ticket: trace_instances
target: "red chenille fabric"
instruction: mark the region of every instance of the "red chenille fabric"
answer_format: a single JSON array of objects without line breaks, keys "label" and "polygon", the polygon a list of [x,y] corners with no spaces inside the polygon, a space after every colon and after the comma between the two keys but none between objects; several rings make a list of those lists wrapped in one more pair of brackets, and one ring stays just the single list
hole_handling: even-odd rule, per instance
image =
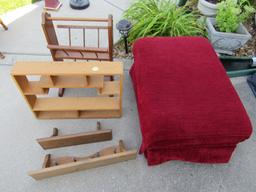
[{"label": "red chenille fabric", "polygon": [[252,127],[247,114],[239,98],[214,50],[207,39],[199,37],[159,37],[157,38],[146,38],[140,39],[135,42],[133,50],[134,56],[134,63],[130,71],[136,96],[142,135],[142,141],[140,152],[144,154],[147,159],[149,165],[156,165],[171,160],[179,160],[203,163],[227,163],[238,143],[250,137],[252,131]]}]

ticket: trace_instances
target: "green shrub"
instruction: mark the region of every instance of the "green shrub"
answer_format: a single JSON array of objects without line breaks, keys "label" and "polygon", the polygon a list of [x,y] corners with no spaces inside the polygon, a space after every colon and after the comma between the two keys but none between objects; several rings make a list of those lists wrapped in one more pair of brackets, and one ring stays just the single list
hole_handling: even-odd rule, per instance
[{"label": "green shrub", "polygon": [[129,41],[132,42],[141,37],[152,36],[204,36],[205,34],[204,25],[198,21],[198,15],[193,12],[189,12],[185,7],[178,7],[173,3],[169,0],[138,0],[133,4],[125,12],[123,16],[132,22],[133,26],[129,34]]},{"label": "green shrub", "polygon": [[238,28],[239,24],[247,20],[255,11],[255,10],[250,4],[247,0],[239,0],[241,1],[233,0],[226,0],[224,1],[223,1],[217,5],[218,7],[216,19],[216,27],[222,32],[236,32],[237,28]]}]

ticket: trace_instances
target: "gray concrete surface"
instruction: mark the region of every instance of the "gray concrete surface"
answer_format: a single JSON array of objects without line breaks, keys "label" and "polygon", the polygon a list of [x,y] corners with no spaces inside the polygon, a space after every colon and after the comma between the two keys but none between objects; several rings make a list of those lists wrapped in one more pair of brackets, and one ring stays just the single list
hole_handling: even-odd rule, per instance
[{"label": "gray concrete surface", "polygon": [[[101,120],[103,127],[113,129],[113,140],[100,143],[76,146],[69,147],[44,151],[36,142],[34,139],[50,135],[53,127],[58,127],[63,134],[94,130],[95,128],[96,120],[38,120],[34,118],[28,107],[16,88],[9,74],[12,66],[6,65],[0,65],[0,127],[1,131],[0,136],[0,149],[1,153],[0,164],[0,190],[5,192],[34,191],[88,191],[99,192],[105,191],[109,192],[122,191],[161,191],[184,192],[182,191],[197,192],[251,192],[255,191],[256,165],[255,166],[256,155],[255,134],[248,140],[238,145],[229,164],[221,165],[209,165],[190,163],[178,161],[167,162],[158,166],[148,167],[145,159],[142,155],[138,155],[137,159],[117,164],[48,179],[37,182],[27,175],[28,171],[40,168],[44,155],[48,153],[55,155],[82,155],[95,152],[99,149],[117,143],[118,139],[123,139],[128,148],[139,148],[141,141],[141,135],[139,127],[138,118],[135,99],[130,78],[127,69],[129,68],[127,63],[125,80],[124,85],[124,103],[123,107],[124,113],[122,118],[118,119],[107,119]],[[246,108],[255,128],[256,104],[255,99],[246,83],[245,78],[237,78],[232,80]],[[67,90],[67,95],[74,94]]]},{"label": "gray concrete surface", "polygon": [[[35,4],[37,7],[30,12],[12,22],[13,23],[8,24],[9,30],[5,31],[0,27],[0,51],[6,53],[17,53],[50,54],[46,46],[46,42],[41,27],[41,14],[43,10],[44,5],[44,1],[41,1]],[[75,17],[83,17],[85,18],[90,17],[103,18],[107,18],[109,14],[113,14],[114,28],[114,41],[116,42],[120,37],[119,33],[115,27],[116,24],[122,17],[123,10],[127,8],[132,1],[133,0],[124,0],[120,1],[116,0],[92,0],[89,8],[84,10],[74,10],[70,8],[69,4],[69,0],[62,0],[63,6],[57,11],[49,11],[52,16]],[[65,41],[68,36],[63,31],[59,30],[60,38],[61,41]],[[91,43],[90,37],[86,39]],[[6,18],[6,20],[10,20],[12,18]],[[12,15],[8,15],[8,17],[12,17]],[[105,38],[101,41],[104,42]],[[5,16],[2,17],[5,18]]]},{"label": "gray concrete surface", "polygon": [[[209,165],[175,161],[165,163],[158,166],[148,167],[145,159],[142,155],[138,155],[137,159],[117,164],[52,178],[36,182],[27,175],[28,171],[40,168],[45,154],[50,153],[54,155],[82,155],[94,152],[104,147],[115,144],[119,139],[123,139],[128,148],[139,148],[141,140],[136,103],[128,71],[133,61],[125,60],[125,74],[123,102],[124,115],[119,119],[107,119],[101,120],[103,128],[113,129],[113,140],[105,142],[92,144],[75,146],[45,151],[35,142],[36,138],[50,136],[53,127],[58,127],[63,134],[95,130],[96,120],[36,120],[18,91],[9,75],[12,65],[18,60],[52,60],[45,46],[45,41],[40,29],[40,14],[42,7],[42,1],[38,9],[31,13],[10,24],[9,31],[0,31],[0,50],[7,52],[6,59],[0,61],[0,178],[0,191],[7,192],[46,192],[68,191],[115,192],[123,191],[168,192],[254,192],[256,188],[256,156],[255,133],[246,141],[238,145],[229,164],[221,165]],[[57,12],[51,13],[56,15],[65,13],[69,16],[82,16],[87,15],[104,16],[111,12],[116,19],[122,15],[120,9],[101,0],[91,0],[92,5],[88,10],[83,12],[70,10],[66,4]],[[256,122],[256,101],[246,82],[246,78],[234,78],[232,81],[250,117],[255,128]],[[107,0],[113,4],[125,9],[130,1]],[[80,90],[74,93],[67,89],[66,94],[81,94]],[[24,27],[28,25],[32,28],[30,30]]]}]

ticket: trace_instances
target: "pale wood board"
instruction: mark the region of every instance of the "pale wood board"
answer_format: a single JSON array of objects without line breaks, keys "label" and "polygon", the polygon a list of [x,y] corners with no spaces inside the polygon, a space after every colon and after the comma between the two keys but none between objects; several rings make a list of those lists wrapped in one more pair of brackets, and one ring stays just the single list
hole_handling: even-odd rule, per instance
[{"label": "pale wood board", "polygon": [[50,137],[37,139],[37,142],[45,149],[50,149],[54,148],[70,146],[75,145],[85,144],[103,141],[111,140],[112,138],[112,130],[108,129],[104,129],[106,130],[101,130],[95,131],[85,132],[74,134],[65,135],[53,136]]},{"label": "pale wood board", "polygon": [[126,151],[114,154],[86,160],[75,162],[65,164],[52,167],[44,168],[36,171],[32,171],[28,173],[28,174],[36,180],[39,180],[55,176],[57,176],[69,173],[90,169],[102,166],[104,166],[120,162],[129,160],[134,159],[136,158],[137,150],[129,150],[127,151]]},{"label": "pale wood board", "polygon": [[[120,62],[111,62],[107,61],[101,62],[94,61],[96,62],[50,62],[42,61],[44,62],[36,61],[24,62],[20,61],[15,64],[11,71],[11,74],[16,76],[21,75],[82,75],[80,74],[89,75],[87,74],[94,75],[122,75],[123,73],[123,64]],[[91,70],[95,67],[99,69],[96,71]]]},{"label": "pale wood board", "polygon": [[118,110],[119,108],[119,99],[114,97],[64,97],[62,98],[37,98],[37,99],[33,107],[33,111],[64,111],[83,110]]}]

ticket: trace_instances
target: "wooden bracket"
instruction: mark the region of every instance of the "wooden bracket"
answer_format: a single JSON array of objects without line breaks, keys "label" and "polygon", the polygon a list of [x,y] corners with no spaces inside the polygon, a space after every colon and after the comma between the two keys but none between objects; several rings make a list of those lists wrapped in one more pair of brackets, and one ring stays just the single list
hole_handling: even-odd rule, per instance
[{"label": "wooden bracket", "polygon": [[32,177],[37,180],[60,175],[71,173],[77,171],[85,170],[98,167],[116,163],[128,160],[134,159],[136,158],[137,150],[126,150],[126,149],[122,140],[120,140],[119,145],[106,148],[94,154],[87,156],[82,157],[68,156],[52,158],[50,154],[46,155],[43,164],[42,169],[34,171],[27,173]]},{"label": "wooden bracket", "polygon": [[59,136],[58,133],[58,129],[56,128],[53,129],[53,133],[51,137],[37,139],[37,142],[45,149],[49,149],[63,147],[75,145],[85,144],[103,141],[111,140],[112,138],[112,131],[111,129],[101,130],[101,125],[99,121],[97,123],[97,131],[84,132],[82,133],[66,135]]}]

